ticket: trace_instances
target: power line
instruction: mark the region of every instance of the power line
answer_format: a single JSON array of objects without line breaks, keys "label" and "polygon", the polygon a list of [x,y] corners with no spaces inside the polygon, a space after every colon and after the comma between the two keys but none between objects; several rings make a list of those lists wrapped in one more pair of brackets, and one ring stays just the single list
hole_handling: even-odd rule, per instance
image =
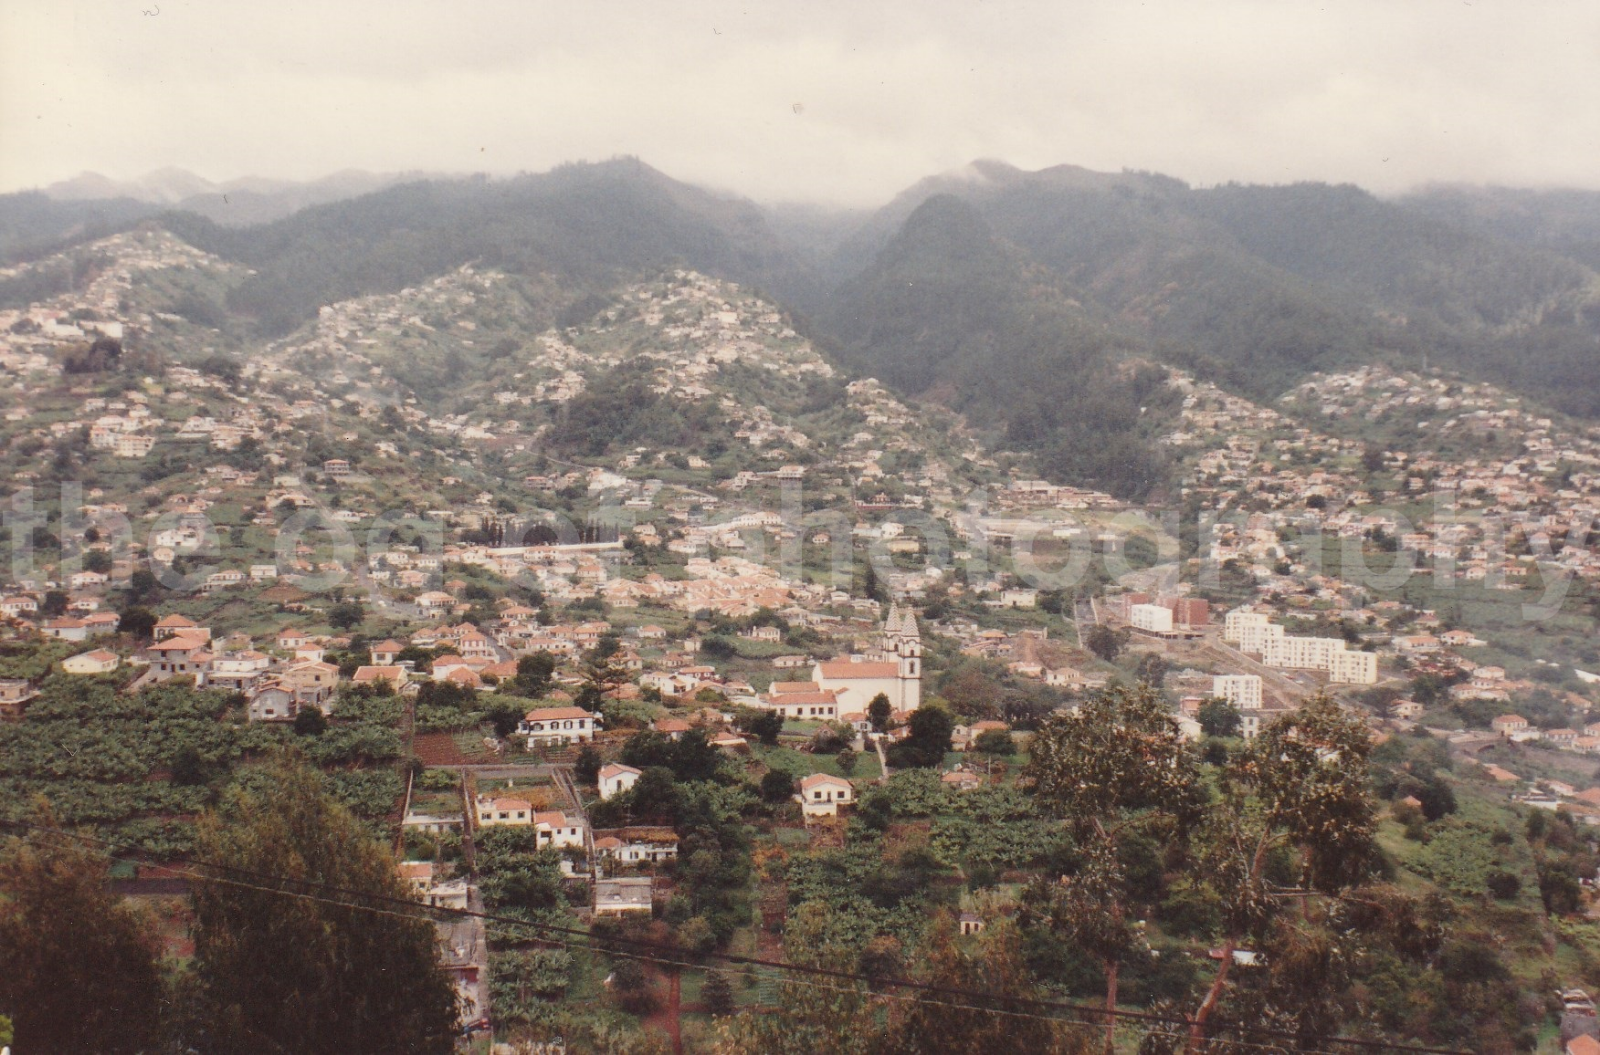
[{"label": "power line", "polygon": [[[178,865],[233,874],[274,883],[290,883],[315,891],[338,894],[409,909],[409,915],[273,887],[263,887],[203,874],[185,873],[187,878],[321,901],[343,907],[417,919],[416,910],[462,918],[475,918],[600,943],[577,946],[610,954],[630,956],[611,945],[629,945],[661,954],[682,954],[677,947],[645,939],[621,937],[595,937],[590,931],[467,909],[425,905],[413,900],[178,856]],[[700,957],[735,964],[840,980],[864,982],[871,986],[914,990],[941,995],[1004,1001],[1099,1019],[1101,1024],[1107,1018],[1181,1026],[1187,1030],[1193,1023],[1179,1016],[1101,1007],[1033,997],[999,997],[994,994],[902,978],[877,978],[859,973],[720,952],[706,952]],[[1351,1038],[1326,1037],[1322,1042],[1375,1051],[1409,1052],[1418,1055],[1471,1055],[1460,1050]],[[103,847],[117,845],[110,840],[26,821],[0,821],[0,827],[28,829]],[[1295,1033],[1239,1023],[1213,1022],[1205,1024],[1206,1031],[1237,1032],[1298,1042],[1305,1038]],[[176,872],[169,865],[105,853],[108,860],[132,864],[150,864]],[[700,965],[664,959],[659,962],[700,969]],[[562,940],[535,938],[566,946],[573,944]],[[649,959],[642,953],[631,958]]]}]

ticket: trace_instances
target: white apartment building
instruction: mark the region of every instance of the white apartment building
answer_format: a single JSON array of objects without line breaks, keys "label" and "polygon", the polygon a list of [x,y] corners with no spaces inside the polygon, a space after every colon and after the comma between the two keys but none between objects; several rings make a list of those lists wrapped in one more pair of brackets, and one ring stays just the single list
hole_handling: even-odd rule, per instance
[{"label": "white apartment building", "polygon": [[1258,675],[1236,675],[1217,676],[1213,678],[1212,695],[1226,700],[1240,710],[1260,710],[1263,702],[1263,679]]},{"label": "white apartment building", "polygon": [[1266,642],[1266,647],[1261,651],[1263,662],[1270,666],[1292,669],[1328,670],[1334,652],[1343,651],[1345,644],[1343,640],[1331,638],[1294,636],[1280,633]]},{"label": "white apartment building", "polygon": [[1171,610],[1162,605],[1150,604],[1134,604],[1129,609],[1129,618],[1132,626],[1136,629],[1152,632],[1171,632],[1173,628],[1173,614]]},{"label": "white apartment building", "polygon": [[1242,645],[1246,628],[1258,628],[1268,626],[1270,622],[1265,614],[1243,609],[1237,609],[1227,612],[1224,620],[1223,639],[1231,643]]},{"label": "white apartment building", "polygon": [[1377,682],[1377,656],[1372,652],[1341,650],[1332,653],[1328,670],[1330,682],[1339,683],[1371,685]]},{"label": "white apartment building", "polygon": [[1377,680],[1377,658],[1375,654],[1348,650],[1344,639],[1287,635],[1282,626],[1269,622],[1265,614],[1236,610],[1226,614],[1223,639],[1235,643],[1240,651],[1261,655],[1264,665],[1289,669],[1321,670],[1328,674],[1330,682],[1350,684],[1375,684]]}]

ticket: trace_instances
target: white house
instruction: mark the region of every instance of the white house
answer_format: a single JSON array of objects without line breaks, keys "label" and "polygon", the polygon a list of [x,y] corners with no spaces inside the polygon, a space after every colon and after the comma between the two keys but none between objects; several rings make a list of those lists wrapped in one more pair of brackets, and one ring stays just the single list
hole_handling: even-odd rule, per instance
[{"label": "white house", "polygon": [[583,847],[586,842],[585,823],[582,816],[570,816],[559,810],[538,811],[533,818],[538,845],[542,848],[547,846],[556,848]]},{"label": "white house", "polygon": [[819,816],[837,816],[838,805],[854,803],[855,799],[853,785],[847,780],[827,774],[814,774],[800,780],[800,792],[794,797],[800,802],[803,815],[808,817]]},{"label": "white house", "polygon": [[475,802],[475,818],[479,827],[509,826],[529,826],[533,824],[534,813],[531,803],[525,799],[505,797],[503,798],[478,798]]},{"label": "white house", "polygon": [[119,655],[105,650],[98,649],[74,656],[62,661],[62,668],[66,673],[78,675],[90,675],[106,673],[116,670],[120,663]]},{"label": "white house", "polygon": [[604,800],[631,788],[641,775],[641,771],[632,767],[616,763],[604,765],[598,772],[598,785],[600,798]]},{"label": "white house", "polygon": [[559,745],[592,741],[594,734],[594,715],[580,707],[558,707],[530,710],[517,728],[518,735],[526,736],[529,749],[540,746]]}]

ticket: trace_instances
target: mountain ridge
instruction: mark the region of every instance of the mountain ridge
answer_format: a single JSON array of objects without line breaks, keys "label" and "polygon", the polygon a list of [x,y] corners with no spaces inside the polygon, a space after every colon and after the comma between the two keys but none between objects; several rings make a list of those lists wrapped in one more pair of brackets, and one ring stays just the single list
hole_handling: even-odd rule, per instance
[{"label": "mountain ridge", "polygon": [[[1350,184],[1224,185],[1202,188],[1151,172],[1099,172],[1068,164],[1029,172],[989,158],[921,180],[869,214],[775,208],[673,179],[637,158],[621,157],[505,179],[409,180],[352,198],[310,205],[266,223],[232,227],[191,208],[168,208],[156,218],[130,199],[91,220],[81,214],[93,204],[30,199],[46,215],[29,230],[69,237],[119,223],[156,222],[197,248],[251,271],[218,305],[259,341],[289,333],[330,303],[403,289],[471,263],[535,279],[537,324],[589,317],[615,290],[645,274],[681,267],[750,287],[791,309],[795,327],[840,361],[909,393],[929,392],[1046,462],[1133,493],[1156,484],[1161,458],[1138,414],[1139,363],[1173,364],[1259,400],[1274,399],[1311,374],[1377,364],[1410,370],[1429,363],[1505,385],[1584,418],[1600,417],[1593,366],[1600,351],[1600,275],[1553,236],[1559,215],[1587,216],[1585,197],[1480,195],[1468,220],[1456,196],[1385,200]],[[0,245],[7,244],[6,199],[0,199]]]}]

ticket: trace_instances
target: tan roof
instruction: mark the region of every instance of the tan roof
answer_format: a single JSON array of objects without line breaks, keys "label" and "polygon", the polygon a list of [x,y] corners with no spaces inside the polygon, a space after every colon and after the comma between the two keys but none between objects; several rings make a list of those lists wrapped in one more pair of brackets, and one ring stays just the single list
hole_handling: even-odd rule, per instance
[{"label": "tan roof", "polygon": [[151,651],[187,651],[206,647],[207,642],[203,639],[179,633],[149,647]]},{"label": "tan roof", "polygon": [[808,692],[794,692],[769,697],[769,703],[782,706],[814,704],[832,705],[837,703],[837,698],[834,690],[819,690]]},{"label": "tan roof", "polygon": [[544,721],[593,717],[590,712],[578,707],[557,707],[555,708],[544,708],[532,710],[526,713],[525,720],[530,721]]},{"label": "tan roof", "polygon": [[891,662],[863,662],[859,663],[844,661],[846,662],[831,662],[819,664],[823,678],[832,680],[892,679],[898,677],[899,671],[898,664]]},{"label": "tan roof", "polygon": [[376,652],[397,652],[403,650],[404,646],[397,642],[391,639],[387,639],[371,647],[371,651]]},{"label": "tan roof", "polygon": [[821,686],[813,681],[794,682],[780,681],[774,681],[769,688],[769,694],[776,695],[790,693],[804,693],[821,691]]},{"label": "tan roof", "polygon": [[197,626],[194,622],[179,614],[174,613],[165,616],[155,624],[157,628],[179,627],[180,628]]},{"label": "tan roof", "polygon": [[566,814],[560,810],[538,811],[534,816],[535,823],[559,827],[577,826],[575,821],[570,821]]},{"label": "tan roof", "polygon": [[642,775],[640,770],[633,767],[618,763],[609,763],[601,768],[598,772],[599,777],[603,779],[627,773],[631,773],[637,776]]},{"label": "tan roof", "polygon": [[852,787],[851,782],[840,777],[836,777],[829,774],[819,773],[807,776],[800,781],[800,787],[805,790],[824,784],[841,784]]},{"label": "tan roof", "polygon": [[1587,1034],[1580,1034],[1568,1042],[1566,1046],[1567,1055],[1600,1055],[1600,1040]]},{"label": "tan roof", "polygon": [[497,799],[480,799],[478,803],[480,809],[486,808],[498,811],[531,810],[531,803],[527,800],[511,798],[501,798]]}]

